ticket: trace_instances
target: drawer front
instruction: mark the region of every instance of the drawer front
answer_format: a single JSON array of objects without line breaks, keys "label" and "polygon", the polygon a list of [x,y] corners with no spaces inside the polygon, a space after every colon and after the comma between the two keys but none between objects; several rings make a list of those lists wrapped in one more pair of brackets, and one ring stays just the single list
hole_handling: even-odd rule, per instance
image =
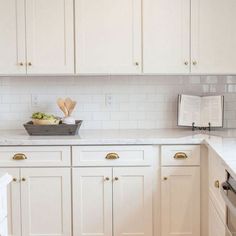
[{"label": "drawer front", "polygon": [[34,146],[35,147],[0,147],[0,165],[1,167],[10,166],[8,167],[15,166],[20,166],[18,167],[25,166],[69,166],[71,162],[70,159],[70,147],[64,147],[54,146],[50,147],[46,146],[42,146],[38,147]]},{"label": "drawer front", "polygon": [[189,166],[196,165],[196,166],[200,165],[200,146],[198,145],[169,145],[167,146],[162,146],[161,151],[161,165],[164,166]]},{"label": "drawer front", "polygon": [[73,166],[148,166],[152,164],[152,160],[153,152],[151,146],[72,146],[72,162]]}]

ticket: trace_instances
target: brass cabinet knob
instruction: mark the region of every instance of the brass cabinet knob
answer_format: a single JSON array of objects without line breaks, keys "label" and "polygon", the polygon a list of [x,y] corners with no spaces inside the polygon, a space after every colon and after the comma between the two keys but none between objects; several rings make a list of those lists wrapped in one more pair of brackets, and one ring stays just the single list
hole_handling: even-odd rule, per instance
[{"label": "brass cabinet knob", "polygon": [[105,158],[108,160],[112,160],[119,159],[119,155],[116,153],[108,153]]},{"label": "brass cabinet knob", "polygon": [[24,178],[22,178],[22,181],[25,182],[27,180]]},{"label": "brass cabinet knob", "polygon": [[114,180],[117,181],[120,179],[117,177],[115,177]]},{"label": "brass cabinet knob", "polygon": [[13,181],[16,182],[17,182],[17,178],[13,178]]},{"label": "brass cabinet knob", "polygon": [[165,180],[165,181],[169,179],[166,177],[164,177],[163,180]]},{"label": "brass cabinet knob", "polygon": [[105,177],[105,181],[109,181],[111,179],[109,177]]},{"label": "brass cabinet knob", "polygon": [[221,187],[220,186],[220,184],[219,180],[217,180],[214,182],[214,186],[217,188]]},{"label": "brass cabinet knob", "polygon": [[30,62],[29,61],[28,66],[32,66],[32,63]]},{"label": "brass cabinet knob", "polygon": [[139,62],[135,62],[135,65],[138,66],[139,66]]},{"label": "brass cabinet knob", "polygon": [[197,65],[197,61],[193,61],[192,63],[194,66]]},{"label": "brass cabinet knob", "polygon": [[21,153],[18,153],[13,156],[13,160],[26,160],[27,158],[25,154]]},{"label": "brass cabinet knob", "polygon": [[186,153],[182,152],[178,152],[174,155],[174,159],[187,159],[188,157]]},{"label": "brass cabinet knob", "polygon": [[21,62],[20,61],[19,66],[24,66],[24,64],[25,63]]},{"label": "brass cabinet knob", "polygon": [[187,66],[189,64],[188,61],[185,61],[184,64],[185,65]]}]

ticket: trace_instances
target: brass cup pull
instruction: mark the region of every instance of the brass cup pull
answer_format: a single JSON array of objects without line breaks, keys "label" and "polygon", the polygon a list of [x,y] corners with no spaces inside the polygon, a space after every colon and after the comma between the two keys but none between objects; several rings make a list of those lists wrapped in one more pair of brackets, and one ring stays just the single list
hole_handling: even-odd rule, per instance
[{"label": "brass cup pull", "polygon": [[22,153],[18,153],[13,156],[13,160],[23,160],[27,159],[26,155]]},{"label": "brass cup pull", "polygon": [[216,180],[214,184],[215,187],[218,188],[220,187],[220,183],[219,180]]},{"label": "brass cup pull", "polygon": [[187,159],[188,157],[186,153],[182,152],[179,152],[174,155],[174,159]]},{"label": "brass cup pull", "polygon": [[112,160],[119,159],[119,155],[116,153],[108,153],[105,158],[108,160]]}]

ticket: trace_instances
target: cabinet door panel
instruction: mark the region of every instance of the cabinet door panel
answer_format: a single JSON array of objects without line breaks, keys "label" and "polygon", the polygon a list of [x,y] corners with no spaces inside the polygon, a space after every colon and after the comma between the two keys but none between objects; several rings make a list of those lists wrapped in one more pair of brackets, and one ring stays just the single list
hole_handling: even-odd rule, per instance
[{"label": "cabinet door panel", "polygon": [[113,204],[114,213],[113,211],[114,219],[114,236],[123,236],[127,235],[134,236],[140,235],[147,236],[152,236],[152,173],[152,169],[147,167],[134,167],[132,168],[113,168],[113,178],[114,182],[113,189]]},{"label": "cabinet door panel", "polygon": [[141,0],[121,0],[117,1],[113,0],[75,0],[76,8],[75,12],[76,18],[76,49],[77,73],[127,73],[136,73],[141,72]]},{"label": "cabinet door panel", "polygon": [[27,74],[69,74],[74,72],[74,55],[73,24],[73,0],[26,0],[26,15],[27,23],[26,21],[27,29],[27,61],[33,65],[27,67]]},{"label": "cabinet door panel", "polygon": [[14,178],[17,180],[13,181],[9,184],[8,189],[8,200],[7,198],[8,204],[7,214],[8,222],[8,235],[11,236],[21,236],[21,219],[20,192],[20,170],[17,168],[1,168],[0,171],[5,171],[9,174]]},{"label": "cabinet door panel", "polygon": [[21,177],[26,179],[25,181],[21,180],[22,221],[22,234],[25,236],[39,236],[43,235],[48,236],[71,236],[71,197],[70,174],[70,168],[29,168],[25,168],[21,170]]},{"label": "cabinet door panel", "polygon": [[[0,0],[0,30],[1,34],[0,39],[0,75],[18,74],[22,74],[26,73],[25,60],[25,23],[24,0]],[[20,65],[21,62],[24,65]]]},{"label": "cabinet door panel", "polygon": [[73,225],[74,235],[79,236],[112,236],[112,172],[111,168],[74,168],[73,171]]},{"label": "cabinet door panel", "polygon": [[162,236],[172,236],[176,235],[181,236],[200,236],[200,167],[162,167],[162,177],[161,208],[162,230]]},{"label": "cabinet door panel", "polygon": [[236,18],[236,4],[235,0],[229,0],[225,1],[219,0],[192,0],[192,60],[197,62],[197,64],[192,66],[192,72],[195,73],[226,74],[236,74],[236,24],[235,26]]},{"label": "cabinet door panel", "polygon": [[190,0],[146,0],[143,4],[143,19],[144,23],[143,30],[143,41],[144,73],[155,73],[166,74],[189,73],[190,71],[190,21]]}]

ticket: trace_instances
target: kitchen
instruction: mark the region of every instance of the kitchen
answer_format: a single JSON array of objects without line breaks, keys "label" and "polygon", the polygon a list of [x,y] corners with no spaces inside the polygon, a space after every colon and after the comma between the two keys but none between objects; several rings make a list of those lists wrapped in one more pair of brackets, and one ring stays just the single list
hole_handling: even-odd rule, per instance
[{"label": "kitchen", "polygon": [[[0,193],[0,236],[122,236],[127,235],[140,236],[236,236],[236,202],[235,198],[236,164],[236,39],[236,0],[100,0],[0,0],[0,126],[0,172],[12,179],[7,192]],[[191,105],[192,109],[184,112],[190,120],[188,125],[180,125],[181,110],[180,97],[185,95],[196,98],[220,98],[217,108],[214,102],[209,103],[214,110],[208,124],[198,125],[193,114],[200,114],[195,103]],[[50,122],[54,119],[61,124],[38,124],[34,122]],[[215,126],[213,121],[217,115],[221,121]],[[197,127],[192,127],[191,122],[195,123]]]}]

